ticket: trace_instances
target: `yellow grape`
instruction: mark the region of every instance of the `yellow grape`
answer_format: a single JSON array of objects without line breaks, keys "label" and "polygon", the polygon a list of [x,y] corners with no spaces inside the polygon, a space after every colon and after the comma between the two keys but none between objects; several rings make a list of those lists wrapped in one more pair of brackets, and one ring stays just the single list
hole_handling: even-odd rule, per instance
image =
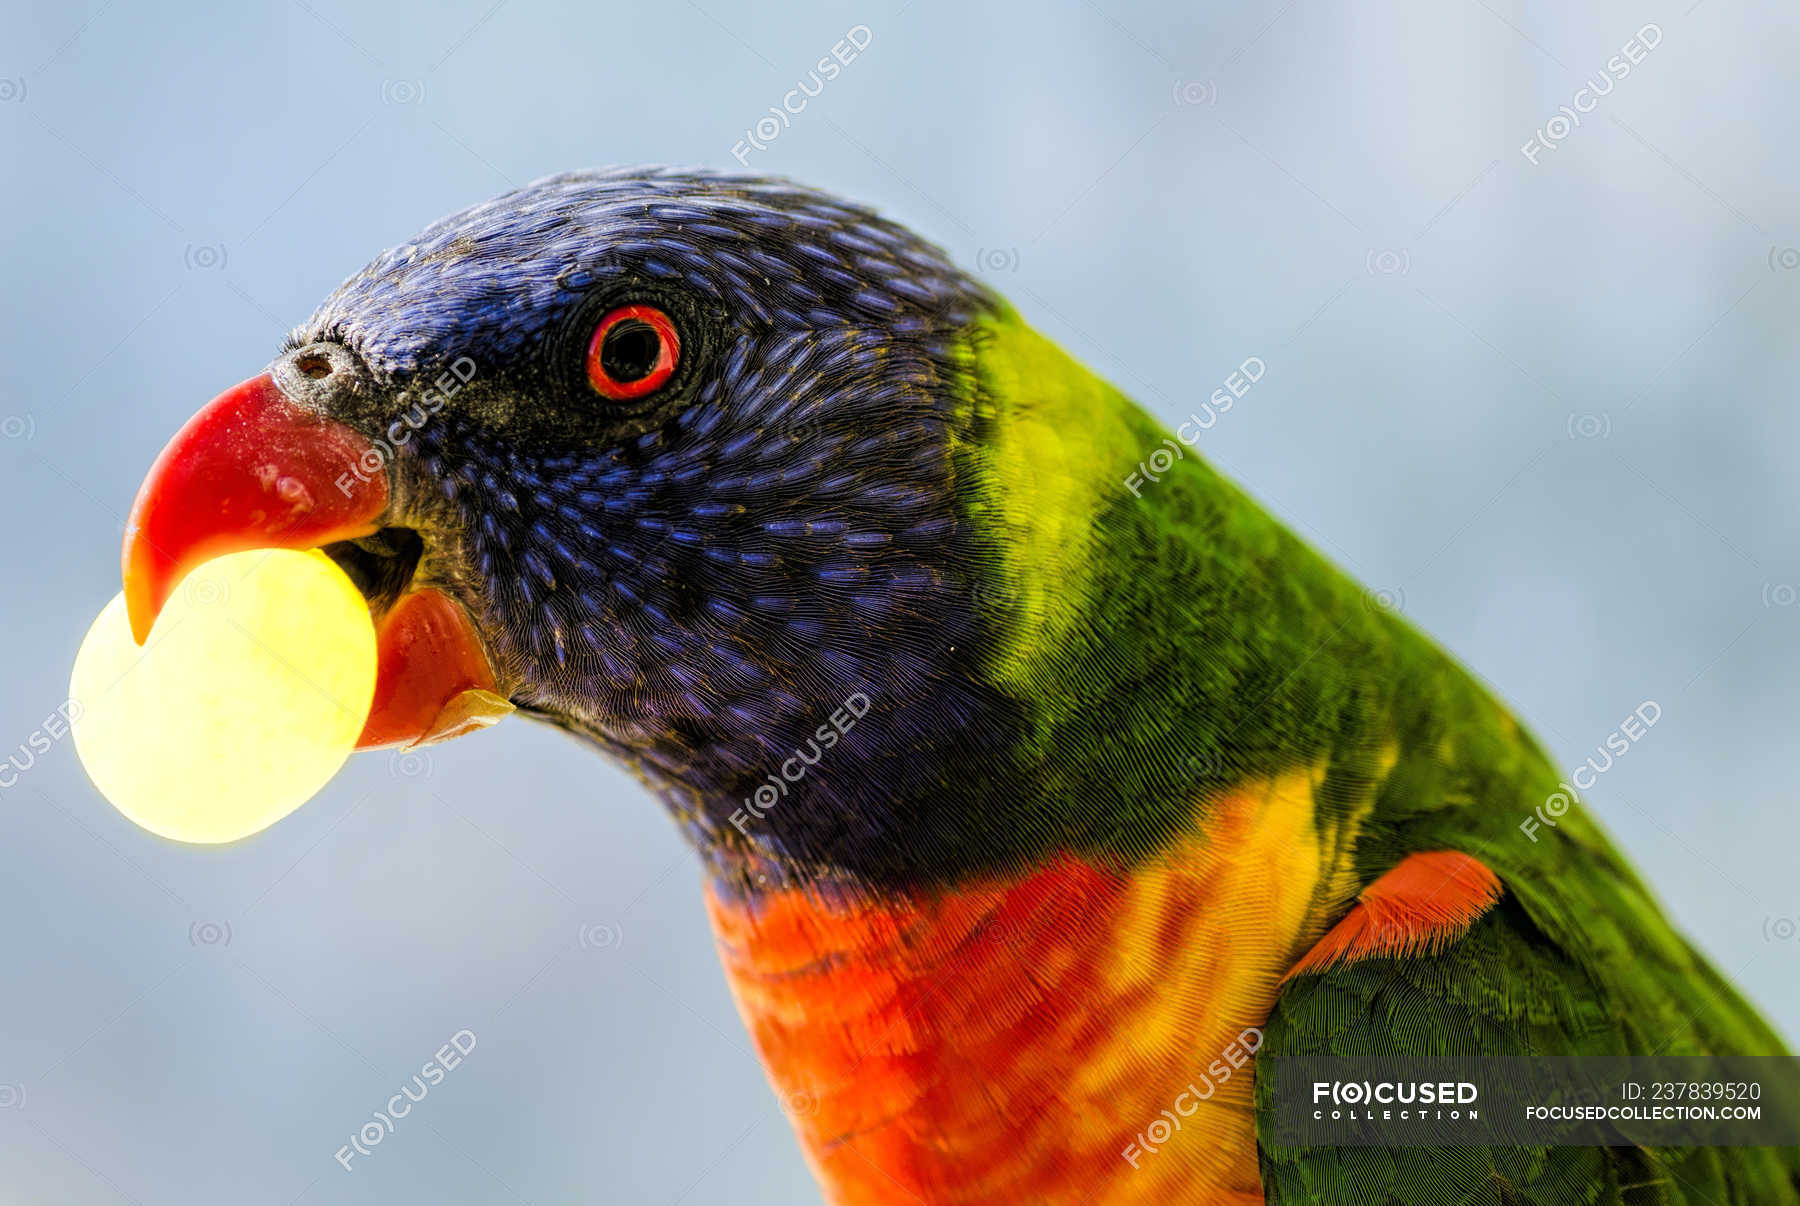
[{"label": "yellow grape", "polygon": [[78,755],[95,786],[126,817],[149,831],[181,842],[226,843],[259,832],[296,809],[329,782],[353,748],[371,704],[377,664],[374,630],[365,600],[336,564],[317,551],[259,550],[220,557],[194,570],[172,594],[141,649],[131,637],[122,594],[111,601],[89,629],[72,672],[73,730]]}]

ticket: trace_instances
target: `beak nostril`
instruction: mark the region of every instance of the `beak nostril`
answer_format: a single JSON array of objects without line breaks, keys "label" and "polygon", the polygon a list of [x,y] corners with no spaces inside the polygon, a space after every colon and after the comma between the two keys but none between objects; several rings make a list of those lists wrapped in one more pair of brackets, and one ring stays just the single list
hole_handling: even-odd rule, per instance
[{"label": "beak nostril", "polygon": [[294,368],[305,377],[316,380],[330,375],[333,371],[333,365],[327,356],[317,353],[308,353],[295,358]]}]

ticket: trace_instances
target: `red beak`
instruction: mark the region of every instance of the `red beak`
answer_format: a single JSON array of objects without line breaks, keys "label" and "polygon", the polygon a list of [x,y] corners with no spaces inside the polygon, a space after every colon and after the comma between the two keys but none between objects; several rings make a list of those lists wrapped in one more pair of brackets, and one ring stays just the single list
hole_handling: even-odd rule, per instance
[{"label": "red beak", "polygon": [[[372,443],[347,425],[306,411],[285,396],[267,372],[225,392],[188,420],[159,455],[137,495],[128,521],[122,555],[125,598],[134,636],[142,644],[167,599],[187,574],[203,562],[233,552],[259,548],[305,549],[371,535],[379,530],[390,499],[385,471]],[[373,705],[359,747],[438,741],[493,722],[512,709],[498,694],[484,648],[462,606],[437,590],[411,589],[376,619],[379,664]]]}]

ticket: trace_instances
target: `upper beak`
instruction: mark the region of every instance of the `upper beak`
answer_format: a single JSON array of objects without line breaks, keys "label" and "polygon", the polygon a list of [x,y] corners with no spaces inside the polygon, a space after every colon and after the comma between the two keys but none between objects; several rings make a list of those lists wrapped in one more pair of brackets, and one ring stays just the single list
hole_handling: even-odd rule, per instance
[{"label": "upper beak", "polygon": [[[382,527],[390,499],[385,471],[366,473],[357,466],[382,463],[370,441],[349,426],[296,405],[266,372],[225,392],[192,417],[163,449],[140,488],[127,523],[122,556],[125,599],[134,637],[142,644],[169,596],[189,572],[207,560],[233,552],[262,548],[304,549],[373,535]],[[359,747],[437,741],[493,722],[512,708],[500,695],[484,648],[462,606],[435,589],[412,589],[376,617],[379,661],[375,698]]]}]

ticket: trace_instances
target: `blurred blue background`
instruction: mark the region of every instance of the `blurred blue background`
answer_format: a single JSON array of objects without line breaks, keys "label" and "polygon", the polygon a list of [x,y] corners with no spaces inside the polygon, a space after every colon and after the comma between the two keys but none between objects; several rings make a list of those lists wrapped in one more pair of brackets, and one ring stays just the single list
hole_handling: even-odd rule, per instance
[{"label": "blurred blue background", "polygon": [[[1793,725],[1800,703],[1796,546],[1800,281],[1800,19],[1775,4],[1318,3],[794,3],[754,15],[715,0],[658,4],[288,2],[174,6],[0,2],[0,500],[1,760],[62,703],[77,642],[117,585],[121,519],[155,451],[193,409],[266,363],[282,335],[347,273],[441,214],[554,170],[628,161],[737,167],[732,148],[853,25],[867,26],[869,46],[748,164],[875,203],[977,266],[1039,326],[1175,423],[1249,355],[1268,375],[1204,437],[1203,452],[1490,680],[1571,767],[1648,698],[1663,718],[1592,792],[1593,805],[1686,928],[1792,1037],[1800,1034]],[[222,851],[167,845],[130,826],[90,790],[66,740],[0,792],[0,1201],[40,1203],[797,1203],[817,1196],[741,1030],[710,948],[695,866],[657,806],[610,764],[548,730],[520,722],[416,756],[359,756],[316,801],[258,838]],[[459,1030],[477,1045],[351,1173],[333,1155]],[[1547,124],[1649,22],[1660,41],[1573,129]]]}]

